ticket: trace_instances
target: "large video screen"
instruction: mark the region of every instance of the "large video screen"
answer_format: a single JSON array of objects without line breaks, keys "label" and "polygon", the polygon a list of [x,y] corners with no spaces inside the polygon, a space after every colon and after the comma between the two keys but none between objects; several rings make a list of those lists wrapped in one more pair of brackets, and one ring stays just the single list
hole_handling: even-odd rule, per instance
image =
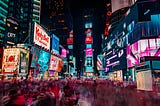
[{"label": "large video screen", "polygon": [[47,71],[49,67],[49,64],[50,60],[49,62],[50,58],[50,53],[47,52],[43,50],[40,50],[39,54],[38,63],[40,67],[40,70],[43,71]]},{"label": "large video screen", "polygon": [[137,42],[131,45],[127,46],[127,63],[128,67],[132,67],[135,66],[135,65],[140,63],[140,58],[146,56],[160,56],[160,49],[159,51],[160,43],[160,38],[155,38],[157,39],[144,39]]},{"label": "large video screen", "polygon": [[20,50],[17,48],[11,48],[7,49],[4,49],[3,61],[2,65],[2,69],[3,73],[13,74],[14,73],[18,73],[20,61]]},{"label": "large video screen", "polygon": [[33,41],[34,39],[34,44],[38,45],[39,46],[43,47],[49,50],[50,50],[50,36],[48,36],[47,32],[39,25],[36,23],[35,22],[34,31],[34,37]]},{"label": "large video screen", "polygon": [[63,60],[60,58],[56,56],[52,55],[50,59],[50,63],[49,70],[56,71],[56,72],[60,72],[63,66]]},{"label": "large video screen", "polygon": [[52,51],[56,53],[57,54],[59,54],[59,38],[55,35],[53,33],[52,38]]},{"label": "large video screen", "polygon": [[34,67],[35,68],[38,62],[39,55],[40,49],[39,49],[36,47],[32,46],[31,51],[32,56],[31,63],[31,67]]}]

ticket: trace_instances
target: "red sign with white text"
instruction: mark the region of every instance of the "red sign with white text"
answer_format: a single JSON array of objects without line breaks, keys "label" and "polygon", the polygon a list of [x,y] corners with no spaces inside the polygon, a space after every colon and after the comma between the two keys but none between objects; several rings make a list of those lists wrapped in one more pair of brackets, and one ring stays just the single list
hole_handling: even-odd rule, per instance
[{"label": "red sign with white text", "polygon": [[49,50],[50,50],[50,38],[46,32],[41,26],[36,23],[35,22],[34,31],[34,44],[36,44]]}]

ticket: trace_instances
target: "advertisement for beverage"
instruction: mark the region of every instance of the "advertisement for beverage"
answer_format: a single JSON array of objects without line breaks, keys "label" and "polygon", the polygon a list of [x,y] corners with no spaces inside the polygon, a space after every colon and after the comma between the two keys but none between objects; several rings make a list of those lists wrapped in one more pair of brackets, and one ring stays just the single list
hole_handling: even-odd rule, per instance
[{"label": "advertisement for beverage", "polygon": [[35,44],[42,47],[47,48],[45,49],[50,50],[50,38],[47,33],[41,26],[36,23],[35,22],[34,31],[34,44]]},{"label": "advertisement for beverage", "polygon": [[9,49],[4,49],[4,52],[2,66],[2,72],[5,74],[17,74],[19,69],[20,59],[20,50],[16,48],[7,48]]}]

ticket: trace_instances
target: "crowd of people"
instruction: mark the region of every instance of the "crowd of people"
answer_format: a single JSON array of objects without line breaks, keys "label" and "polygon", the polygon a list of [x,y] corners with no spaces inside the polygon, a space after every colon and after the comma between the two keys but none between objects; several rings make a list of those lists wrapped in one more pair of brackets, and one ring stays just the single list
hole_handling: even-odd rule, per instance
[{"label": "crowd of people", "polygon": [[134,83],[130,83],[127,85],[122,82],[115,81],[111,81],[106,79],[95,79],[97,80],[89,79],[77,79],[65,78],[67,79],[59,80],[39,80],[25,79],[15,80],[17,79],[7,80],[1,81],[0,86],[0,104],[3,106],[160,106],[160,98],[154,90],[149,92],[147,91],[141,91],[136,89],[136,85]]}]

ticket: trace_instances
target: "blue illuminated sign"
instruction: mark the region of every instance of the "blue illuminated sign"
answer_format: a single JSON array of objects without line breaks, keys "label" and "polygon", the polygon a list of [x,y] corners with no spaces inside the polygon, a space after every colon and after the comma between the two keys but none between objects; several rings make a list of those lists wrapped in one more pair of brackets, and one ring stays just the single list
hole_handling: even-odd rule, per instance
[{"label": "blue illuminated sign", "polygon": [[52,51],[56,53],[57,54],[59,54],[59,38],[55,35],[53,33],[52,38]]}]

